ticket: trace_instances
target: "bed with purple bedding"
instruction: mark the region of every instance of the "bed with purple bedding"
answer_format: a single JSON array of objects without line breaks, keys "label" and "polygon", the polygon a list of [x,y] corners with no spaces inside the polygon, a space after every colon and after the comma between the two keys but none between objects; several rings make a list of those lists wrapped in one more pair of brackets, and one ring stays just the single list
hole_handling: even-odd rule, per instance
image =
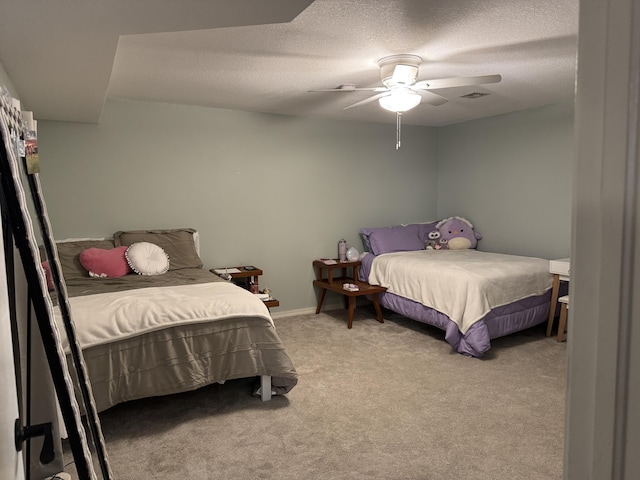
[{"label": "bed with purple bedding", "polygon": [[[408,318],[437,327],[445,331],[445,339],[455,351],[472,357],[482,357],[491,347],[491,340],[546,322],[549,312],[552,277],[548,269],[548,259],[482,252],[474,249],[462,250],[424,250],[424,243],[434,224],[415,224],[381,229],[362,229],[365,247],[370,253],[363,256],[359,275],[361,280],[386,287],[387,292],[378,296],[380,305]],[[420,241],[408,242],[407,237],[412,227]]]}]

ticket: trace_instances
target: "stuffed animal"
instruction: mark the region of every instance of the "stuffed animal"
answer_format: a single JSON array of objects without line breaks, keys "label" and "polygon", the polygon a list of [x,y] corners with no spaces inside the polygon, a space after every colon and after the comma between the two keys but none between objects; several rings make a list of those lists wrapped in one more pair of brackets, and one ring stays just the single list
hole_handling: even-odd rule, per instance
[{"label": "stuffed animal", "polygon": [[441,235],[439,231],[438,230],[434,230],[428,233],[428,239],[425,245],[425,249],[428,250],[440,249],[440,247],[439,240]]},{"label": "stuffed animal", "polygon": [[436,224],[436,228],[440,235],[440,241],[444,240],[446,246],[442,247],[450,250],[467,249],[471,249],[476,248],[478,240],[482,239],[481,235],[475,231],[473,225],[469,221],[464,218],[456,216],[441,220]]}]

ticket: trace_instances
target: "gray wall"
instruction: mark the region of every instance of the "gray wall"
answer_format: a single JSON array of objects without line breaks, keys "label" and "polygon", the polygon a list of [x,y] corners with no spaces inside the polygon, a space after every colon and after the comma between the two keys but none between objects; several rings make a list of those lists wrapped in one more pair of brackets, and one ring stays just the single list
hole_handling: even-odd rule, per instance
[{"label": "gray wall", "polygon": [[403,148],[395,151],[395,125],[320,120],[184,106],[108,100],[99,125],[44,121],[38,123],[42,183],[55,238],[108,236],[121,229],[193,227],[201,233],[201,254],[206,268],[253,263],[266,271],[260,284],[271,288],[282,304],[278,311],[309,309],[317,302],[313,287],[312,259],[337,255],[337,241],[343,238],[361,250],[358,228],[428,220],[436,218],[436,131],[430,128],[403,126]]},{"label": "gray wall", "polygon": [[39,121],[39,141],[42,163],[41,178],[55,237],[108,236],[121,229],[193,227],[201,231],[202,255],[206,267],[254,264],[266,270],[261,283],[273,290],[283,305],[274,314],[311,309],[316,301],[311,263],[314,258],[336,255],[336,241],[343,237],[360,249],[359,227],[423,221],[459,214],[471,220],[484,237],[478,246],[482,250],[555,258],[569,257],[573,150],[573,106],[566,103],[433,129],[407,126],[403,130],[403,147],[397,152],[394,147],[395,126],[299,118],[185,106],[108,100],[100,125]]},{"label": "gray wall", "polygon": [[572,184],[574,156],[573,104],[560,104],[438,128],[438,215],[441,218],[458,214],[471,220],[483,237],[478,249],[488,251],[553,258],[569,258],[571,238]]}]

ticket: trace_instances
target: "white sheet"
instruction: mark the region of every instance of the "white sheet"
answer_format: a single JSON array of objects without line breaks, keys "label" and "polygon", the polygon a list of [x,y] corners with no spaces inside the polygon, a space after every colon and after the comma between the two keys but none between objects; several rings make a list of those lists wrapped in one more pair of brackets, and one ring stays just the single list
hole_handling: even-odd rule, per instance
[{"label": "white sheet", "polygon": [[453,250],[447,251],[426,250],[379,255],[373,262],[368,283],[385,286],[389,292],[413,300],[447,315],[458,327],[463,334],[476,322],[482,318],[493,308],[505,305],[528,297],[542,294],[551,288],[553,278],[549,271],[549,261],[544,259],[483,252],[472,250]]},{"label": "white sheet", "polygon": [[[127,338],[179,324],[204,322],[219,319],[238,317],[263,317],[273,324],[270,314],[264,303],[248,291],[227,282],[208,283],[170,287],[155,287],[69,298],[69,303],[78,341],[82,349]],[[59,307],[55,307],[55,315],[57,324],[60,331],[64,348],[68,352],[68,342],[65,334]]]}]

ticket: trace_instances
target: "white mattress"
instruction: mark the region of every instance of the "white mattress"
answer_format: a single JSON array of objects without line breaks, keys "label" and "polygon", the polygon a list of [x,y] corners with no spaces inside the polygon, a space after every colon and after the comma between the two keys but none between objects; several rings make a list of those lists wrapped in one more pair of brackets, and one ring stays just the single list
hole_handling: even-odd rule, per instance
[{"label": "white mattress", "polygon": [[447,315],[458,327],[463,334],[476,322],[482,318],[492,309],[532,296],[544,294],[552,285],[552,276],[549,272],[549,261],[545,259],[484,252],[473,250],[422,250],[385,254],[376,257],[372,264],[371,271],[368,279],[369,283],[387,287],[388,292],[413,300]]}]

